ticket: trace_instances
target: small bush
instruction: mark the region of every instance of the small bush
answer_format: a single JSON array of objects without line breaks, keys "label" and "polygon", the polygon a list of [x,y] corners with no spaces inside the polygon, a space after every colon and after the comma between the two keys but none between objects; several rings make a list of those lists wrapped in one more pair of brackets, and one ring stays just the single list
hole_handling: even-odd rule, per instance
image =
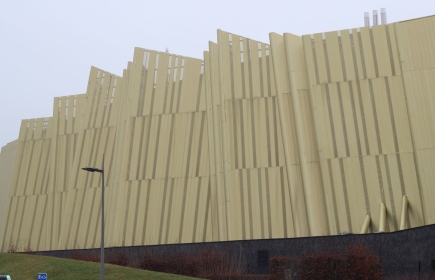
[{"label": "small bush", "polygon": [[140,268],[148,270],[177,274],[195,277],[205,278],[214,280],[233,279],[267,279],[264,277],[244,275],[243,264],[241,256],[237,256],[226,253],[222,253],[212,250],[206,250],[194,256],[189,256],[185,254],[177,253],[166,257],[159,255],[146,254],[139,265]]},{"label": "small bush", "polygon": [[382,279],[382,265],[379,257],[368,248],[360,244],[355,244],[347,248],[344,254],[321,253],[304,256],[299,260],[281,256],[271,258],[269,262],[271,280],[286,279],[286,271],[291,273],[292,276],[299,275],[299,279],[326,280],[341,279],[345,280],[358,279],[368,279],[372,280]]},{"label": "small bush", "polygon": [[346,263],[345,271],[346,279],[382,279],[382,265],[379,256],[374,254],[366,247],[361,244],[357,244],[347,248],[345,258],[345,265]]},{"label": "small bush", "polygon": [[277,257],[272,257],[269,261],[269,269],[270,275],[269,279],[272,280],[276,280],[285,279],[286,273],[290,273],[293,275],[296,271],[298,264],[298,260],[294,258],[292,258],[285,256],[275,256]]},{"label": "small bush", "polygon": [[[303,257],[300,263],[301,279],[326,280],[343,279],[343,257],[337,254],[330,254],[325,253],[321,254],[317,254]],[[337,276],[341,276],[338,279]]]},{"label": "small bush", "polygon": [[105,260],[105,264],[106,263],[123,266],[128,266],[129,264],[129,262],[126,254],[124,250],[116,252],[110,252]]},{"label": "small bush", "polygon": [[72,259],[84,261],[100,262],[100,257],[99,255],[95,253],[89,252],[82,253],[78,251],[76,251],[68,257],[71,259]]}]

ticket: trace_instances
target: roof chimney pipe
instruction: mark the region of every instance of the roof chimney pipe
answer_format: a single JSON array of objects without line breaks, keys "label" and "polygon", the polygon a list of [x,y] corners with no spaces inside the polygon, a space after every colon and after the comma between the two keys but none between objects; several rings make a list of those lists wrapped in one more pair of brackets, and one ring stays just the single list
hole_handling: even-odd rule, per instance
[{"label": "roof chimney pipe", "polygon": [[369,12],[365,12],[364,15],[364,25],[365,27],[369,27],[370,25],[370,17]]},{"label": "roof chimney pipe", "polygon": [[378,12],[377,10],[373,10],[373,26],[379,25],[378,24]]},{"label": "roof chimney pipe", "polygon": [[385,8],[381,8],[381,23],[382,25],[386,25],[387,23],[387,19],[386,10]]}]

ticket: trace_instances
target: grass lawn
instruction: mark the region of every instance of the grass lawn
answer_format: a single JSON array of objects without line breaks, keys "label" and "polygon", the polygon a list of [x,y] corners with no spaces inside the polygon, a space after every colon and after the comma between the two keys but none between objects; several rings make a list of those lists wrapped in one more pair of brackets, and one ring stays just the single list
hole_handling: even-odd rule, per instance
[{"label": "grass lawn", "polygon": [[[89,262],[66,259],[51,257],[28,255],[22,254],[4,253],[0,253],[0,274],[10,275],[13,280],[36,280],[38,273],[48,273],[48,280],[83,280],[87,279],[92,280],[96,280],[100,278],[100,263]],[[189,277],[162,273],[130,268],[115,265],[105,264],[105,280],[143,279],[158,280],[181,280],[198,279]]]}]

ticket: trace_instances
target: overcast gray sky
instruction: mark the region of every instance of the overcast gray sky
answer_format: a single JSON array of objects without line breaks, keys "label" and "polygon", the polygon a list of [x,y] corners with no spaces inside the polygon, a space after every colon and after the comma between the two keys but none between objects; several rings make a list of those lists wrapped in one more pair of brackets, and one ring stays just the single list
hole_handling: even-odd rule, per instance
[{"label": "overcast gray sky", "polygon": [[364,11],[372,13],[373,9],[387,8],[388,23],[435,14],[435,0],[400,1],[384,0],[347,1],[339,0],[322,1],[306,0],[298,1],[262,0],[225,0],[215,1],[181,0],[153,1],[125,0],[121,1],[105,0],[72,1],[38,0],[4,0],[0,4],[0,147],[18,138],[21,119],[52,116],[53,97],[83,93],[86,89],[90,67],[95,66],[120,76],[132,56],[135,46],[162,51],[169,47],[169,52],[192,57],[202,58],[202,52],[207,49],[208,41],[216,41],[216,30],[220,29],[267,43],[269,32],[283,33],[288,32],[298,35],[308,34],[359,27],[363,26]]}]

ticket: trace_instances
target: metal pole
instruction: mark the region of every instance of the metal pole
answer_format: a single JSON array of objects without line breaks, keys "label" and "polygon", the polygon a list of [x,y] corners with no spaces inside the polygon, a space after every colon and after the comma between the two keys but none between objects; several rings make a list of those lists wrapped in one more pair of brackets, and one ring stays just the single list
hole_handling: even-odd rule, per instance
[{"label": "metal pole", "polygon": [[104,154],[103,152],[102,167],[102,173],[101,171],[102,177],[102,191],[101,210],[101,265],[100,276],[100,280],[104,280]]}]

